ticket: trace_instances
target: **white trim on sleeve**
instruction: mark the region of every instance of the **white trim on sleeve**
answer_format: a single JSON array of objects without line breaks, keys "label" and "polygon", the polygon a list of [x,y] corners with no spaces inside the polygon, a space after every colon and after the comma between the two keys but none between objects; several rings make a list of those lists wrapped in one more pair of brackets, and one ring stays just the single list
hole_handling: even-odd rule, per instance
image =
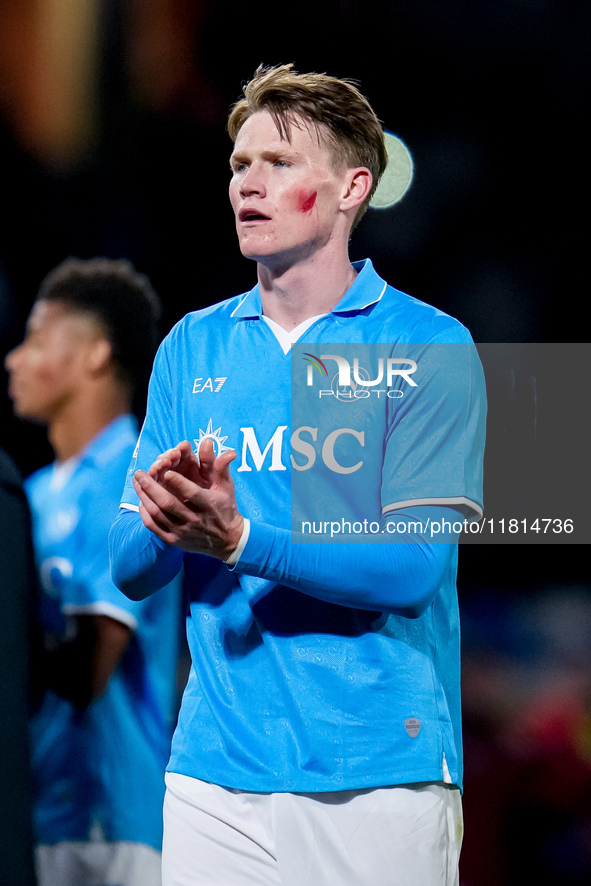
[{"label": "white trim on sleeve", "polygon": [[64,615],[105,615],[127,626],[134,632],[137,628],[138,624],[135,616],[113,604],[106,601],[98,601],[94,603],[84,604],[65,604],[62,608]]},{"label": "white trim on sleeve", "polygon": [[400,510],[410,506],[433,505],[466,505],[475,511],[475,515],[468,518],[470,522],[481,519],[483,515],[483,510],[476,502],[464,496],[441,498],[427,498],[401,501],[389,504],[382,508],[382,514],[387,514],[394,510]]}]

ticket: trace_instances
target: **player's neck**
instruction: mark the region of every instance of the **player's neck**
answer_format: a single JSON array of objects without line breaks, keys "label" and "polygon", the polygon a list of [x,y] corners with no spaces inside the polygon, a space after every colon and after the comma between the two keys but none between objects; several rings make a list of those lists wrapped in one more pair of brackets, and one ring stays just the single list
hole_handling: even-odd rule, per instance
[{"label": "player's neck", "polygon": [[80,397],[65,404],[48,424],[48,437],[58,462],[63,462],[79,454],[94,437],[117,417],[130,411],[129,396],[120,385],[115,385],[106,390],[93,390],[86,392],[85,397]]},{"label": "player's neck", "polygon": [[329,260],[324,256],[312,256],[307,260],[282,268],[258,264],[258,278],[264,314],[284,329],[290,331],[309,318],[330,312],[335,307],[352,284],[357,274],[345,253]]}]

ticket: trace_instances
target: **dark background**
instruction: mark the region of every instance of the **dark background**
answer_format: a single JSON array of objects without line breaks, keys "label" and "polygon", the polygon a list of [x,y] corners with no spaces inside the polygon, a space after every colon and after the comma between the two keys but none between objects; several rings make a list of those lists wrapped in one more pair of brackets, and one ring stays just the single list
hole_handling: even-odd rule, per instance
[{"label": "dark background", "polygon": [[[590,6],[582,0],[497,0],[484,4],[459,0],[304,0],[296,5],[179,0],[99,0],[91,132],[63,154],[24,124],[36,46],[31,23],[44,1],[1,2],[0,18],[0,192],[3,235],[0,239],[0,349],[2,354],[21,340],[24,323],[42,276],[67,255],[127,257],[150,276],[164,303],[163,334],[186,312],[251,288],[256,268],[239,255],[227,193],[230,141],[224,129],[227,111],[258,64],[294,62],[298,70],[315,70],[358,80],[385,126],[405,141],[416,164],[413,186],[400,204],[391,210],[369,211],[350,244],[352,260],[370,255],[379,273],[397,287],[458,317],[478,342],[571,342],[586,338],[586,300],[588,125]],[[524,881],[575,884],[591,881],[591,819],[590,638],[579,631],[590,611],[586,545],[468,546],[461,551],[460,600],[465,617],[466,830],[462,886],[503,886]],[[4,375],[0,381],[1,442],[26,474],[52,457],[43,432],[13,420]],[[583,494],[589,470],[578,463],[569,476],[573,496]],[[532,406],[524,392],[524,414]]]}]

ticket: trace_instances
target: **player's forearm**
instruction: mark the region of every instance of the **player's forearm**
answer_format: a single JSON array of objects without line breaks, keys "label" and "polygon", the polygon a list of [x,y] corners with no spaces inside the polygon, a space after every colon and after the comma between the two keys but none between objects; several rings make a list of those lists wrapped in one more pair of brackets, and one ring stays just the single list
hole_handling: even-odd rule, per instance
[{"label": "player's forearm", "polygon": [[248,541],[235,568],[237,572],[259,576],[293,588],[323,600],[345,606],[395,613],[410,617],[418,617],[430,604],[439,590],[444,575],[449,566],[456,546],[452,543],[434,544],[424,543],[423,539],[393,544],[293,544],[291,532],[262,524],[252,523]]},{"label": "player's forearm", "polygon": [[71,617],[69,633],[73,634],[72,638],[64,641],[57,648],[45,652],[43,661],[44,681],[46,686],[78,708],[83,709],[103,694],[128,644],[131,634],[130,627],[105,615],[78,615]]},{"label": "player's forearm", "polygon": [[183,551],[168,545],[159,539],[145,527],[139,513],[121,508],[111,529],[109,542],[112,581],[125,595],[134,600],[142,600],[173,580],[181,567],[183,559]]}]

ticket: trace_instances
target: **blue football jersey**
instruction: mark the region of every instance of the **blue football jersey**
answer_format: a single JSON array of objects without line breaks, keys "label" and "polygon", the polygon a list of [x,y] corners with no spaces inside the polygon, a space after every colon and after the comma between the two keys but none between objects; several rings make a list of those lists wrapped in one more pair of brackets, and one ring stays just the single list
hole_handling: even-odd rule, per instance
[{"label": "blue football jersey", "polygon": [[[388,516],[412,508],[441,507],[458,517],[481,514],[485,403],[481,369],[469,332],[452,317],[385,284],[368,261],[355,264],[358,276],[337,307],[308,325],[290,354],[285,352],[269,324],[263,320],[259,289],[184,317],[164,340],[156,358],[145,421],[122,499],[122,509],[138,510],[131,477],[137,468],[147,470],[159,454],[187,438],[197,453],[203,440],[211,438],[218,453],[230,447],[238,453],[232,467],[239,510],[251,523],[247,545],[233,569],[206,556],[186,554],[183,559],[189,607],[187,630],[193,665],[183,699],[169,769],[230,787],[258,791],[328,791],[425,781],[450,781],[461,786],[459,627],[456,586],[457,547],[452,552],[432,600],[419,617],[409,618],[403,613],[406,589],[392,580],[374,585],[370,568],[363,582],[351,585],[350,548],[292,542],[291,530],[322,519],[383,526]],[[379,558],[375,543],[355,547],[360,562]],[[314,583],[314,572],[330,562],[330,578]],[[315,394],[313,404],[298,393],[298,383]]]},{"label": "blue football jersey", "polygon": [[82,710],[50,691],[32,721],[32,762],[35,796],[35,836],[38,843],[88,839],[91,832],[101,832],[107,840],[140,842],[161,849],[164,773],[170,750],[175,700],[175,682],[179,633],[179,583],[138,604],[127,599],[111,582],[108,555],[108,532],[117,508],[125,473],[137,439],[135,420],[128,415],[118,417],[88,444],[79,457],[64,465],[52,464],[36,472],[25,482],[32,513],[35,550],[42,587],[42,621],[48,643],[64,635],[69,615],[102,613],[122,622],[132,629],[131,639],[104,695]]}]

